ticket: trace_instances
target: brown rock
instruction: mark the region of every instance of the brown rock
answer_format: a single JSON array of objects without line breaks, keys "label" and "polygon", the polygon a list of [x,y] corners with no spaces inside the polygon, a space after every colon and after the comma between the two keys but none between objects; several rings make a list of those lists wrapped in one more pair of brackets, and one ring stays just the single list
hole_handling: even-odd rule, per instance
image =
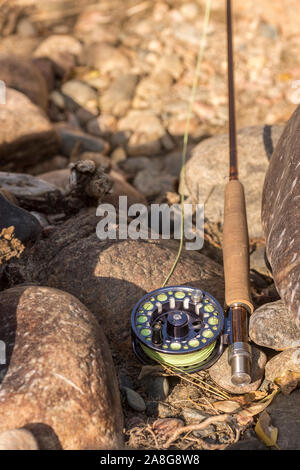
[{"label": "brown rock", "polygon": [[34,58],[46,58],[51,59],[55,66],[58,73],[63,74],[70,70],[76,63],[76,58],[81,54],[82,50],[82,46],[80,42],[75,38],[71,36],[62,34],[59,34],[50,36],[40,43],[38,47],[34,50]]},{"label": "brown rock", "polygon": [[3,377],[0,388],[0,410],[1,414],[0,433],[14,428],[25,427],[31,431],[36,438],[41,449],[98,449],[119,448],[122,444],[122,415],[117,382],[108,345],[102,332],[91,313],[74,297],[64,292],[44,287],[22,286],[0,292],[0,306],[2,314],[1,337],[7,344],[7,368],[1,371]]},{"label": "brown rock", "polygon": [[293,315],[289,312],[281,300],[265,304],[259,307],[250,317],[249,330],[250,339],[260,346],[271,348],[277,350],[282,350],[293,347],[296,341],[300,340],[300,335],[298,330],[295,326]]},{"label": "brown rock", "polygon": [[[128,206],[136,203],[147,204],[147,202],[143,195],[130,185],[120,173],[112,169],[109,174],[113,181],[113,186],[111,194],[106,194],[103,198],[102,203],[106,203],[114,205],[116,207],[118,207],[119,200],[119,196],[128,196]],[[70,169],[66,169],[53,171],[42,174],[37,177],[48,183],[55,185],[56,187],[64,192],[67,192],[69,188]]]},{"label": "brown rock", "polygon": [[257,390],[262,380],[264,373],[264,369],[266,362],[267,358],[265,354],[254,346],[252,344],[252,356],[251,375],[252,381],[249,385],[241,386],[237,386],[232,384],[231,379],[231,368],[228,362],[228,352],[227,348],[220,358],[209,370],[210,377],[220,386],[231,393],[236,394],[242,394]]},{"label": "brown rock", "polygon": [[43,76],[46,81],[48,92],[51,92],[55,87],[55,73],[54,66],[50,59],[46,58],[37,58],[32,60],[35,65],[39,70]]},{"label": "brown rock", "polygon": [[62,93],[66,99],[67,103],[70,102],[70,109],[74,108],[75,109],[79,107],[86,112],[90,119],[94,115],[98,115],[98,97],[97,93],[93,88],[83,81],[73,79],[64,83],[61,88]]},{"label": "brown rock", "polygon": [[64,193],[69,189],[70,170],[69,168],[65,168],[65,169],[56,170],[43,173],[39,175],[38,176],[39,179],[51,184],[55,186],[59,189]]},{"label": "brown rock", "polygon": [[23,57],[30,58],[34,50],[37,46],[39,42],[39,38],[37,37],[24,38],[17,34],[13,34],[15,35],[10,35],[5,38],[1,37],[0,48],[0,53],[9,54],[15,55],[18,50],[18,56]]},{"label": "brown rock", "polygon": [[12,194],[9,190],[2,188],[0,185],[0,192],[10,203],[15,205],[18,206],[18,202],[16,198],[13,193]]},{"label": "brown rock", "polygon": [[265,370],[266,375],[266,379],[273,381],[278,378],[283,377],[290,371],[298,374],[298,378],[300,375],[300,351],[299,347],[300,345],[300,341],[298,341],[298,347],[288,349],[275,356],[269,361],[267,362]]},{"label": "brown rock", "polygon": [[101,137],[108,137],[116,130],[116,126],[117,122],[115,117],[111,115],[102,114],[97,117],[90,120],[88,122],[86,125],[86,129],[88,133]]},{"label": "brown rock", "polygon": [[55,186],[39,179],[28,174],[3,172],[0,172],[0,187],[9,191],[16,197],[21,206],[30,210],[46,210],[57,203],[61,202],[62,196]]},{"label": "brown rock", "polygon": [[153,112],[146,110],[141,111],[131,110],[124,118],[119,121],[118,128],[122,132],[131,131],[132,133],[128,143],[128,151],[129,155],[134,156],[148,155],[151,156],[160,152],[161,148],[161,140],[165,134],[165,130],[158,116],[153,113]]},{"label": "brown rock", "polygon": [[12,430],[6,431],[0,434],[0,450],[38,450],[38,445],[36,440],[31,432],[25,429],[14,429]]},{"label": "brown rock", "polygon": [[134,179],[133,183],[136,189],[141,192],[144,196],[149,198],[158,197],[164,198],[167,192],[171,192],[175,190],[177,179],[173,176],[169,174],[150,169],[151,170],[143,170],[138,173]]},{"label": "brown rock", "polygon": [[107,153],[109,149],[109,144],[105,141],[99,137],[90,136],[90,135],[73,128],[69,128],[64,124],[55,126],[60,137],[60,149],[63,155],[70,157],[71,156],[85,152]]},{"label": "brown rock", "polygon": [[31,175],[36,176],[40,174],[52,171],[64,169],[68,166],[69,161],[67,157],[59,155],[57,155],[53,157],[39,163],[38,164],[28,168],[27,170]]},{"label": "brown rock", "polygon": [[118,172],[114,170],[111,170],[110,175],[113,180],[113,184],[112,193],[104,196],[103,202],[112,204],[118,208],[119,196],[127,196],[128,200],[128,206],[137,203],[147,205],[147,202],[144,196],[126,181],[124,177]]},{"label": "brown rock", "polygon": [[102,11],[97,8],[98,4],[95,9],[87,9],[82,11],[79,15],[76,23],[74,29],[75,35],[85,42],[99,41],[103,41],[113,44],[117,42],[120,33],[120,29],[113,19],[111,15],[114,9],[109,9],[109,11]]},{"label": "brown rock", "polygon": [[[193,149],[191,157],[187,163],[185,181],[185,193],[198,203],[205,203],[205,215],[211,223],[223,223],[224,197],[224,191],[225,185],[228,180],[228,135],[224,134],[207,139],[200,143]],[[255,126],[242,129],[237,133],[237,137],[239,160],[239,176],[245,188],[245,192],[249,233],[250,237],[261,237],[262,233],[260,213],[263,182],[268,167],[270,155],[280,136],[284,126]]]},{"label": "brown rock", "polygon": [[109,73],[114,76],[118,75],[121,72],[127,71],[130,67],[129,61],[125,54],[119,49],[111,45],[104,42],[94,42],[93,44],[89,45],[83,53],[83,60],[85,64],[99,70],[101,74],[105,74]]},{"label": "brown rock", "polygon": [[105,113],[112,114],[119,117],[124,115],[130,107],[131,101],[134,95],[134,92],[137,84],[138,78],[136,75],[125,74],[118,77],[116,79],[107,90],[103,94],[100,98],[100,104],[101,110]]},{"label": "brown rock", "polygon": [[288,122],[277,144],[271,159],[268,171],[266,175],[263,191],[262,206],[262,221],[264,232],[266,238],[267,256],[271,266],[275,284],[279,294],[288,309],[293,315],[295,319],[295,329],[297,326],[300,334],[300,258],[299,254],[300,248],[300,234],[299,230],[300,216],[299,208],[300,188],[300,138],[298,129],[300,125],[300,105],[296,110]]},{"label": "brown rock", "polygon": [[[37,281],[75,294],[94,314],[102,324],[114,350],[120,351],[122,345],[120,341],[120,327],[124,338],[130,338],[130,312],[137,301],[146,293],[161,286],[175,259],[179,245],[176,241],[156,240],[98,240],[96,233],[96,227],[100,218],[84,213],[73,218],[55,230],[48,239],[36,244],[27,256],[22,257],[18,268],[22,277],[28,281]],[[195,251],[183,252],[181,258],[170,281],[170,285],[184,284],[199,287],[211,293],[222,305],[224,293],[224,287],[222,267],[205,256]],[[127,353],[131,350],[130,343],[126,348]],[[118,360],[127,360],[125,356]]]},{"label": "brown rock", "polygon": [[0,169],[21,171],[25,168],[37,163],[56,154],[58,149],[58,137],[53,127],[41,109],[35,105],[23,94],[15,90],[8,88],[6,95],[6,105],[0,107],[0,120],[2,124],[0,128]]},{"label": "brown rock", "polygon": [[19,57],[10,55],[10,56],[0,54],[0,80],[4,81],[7,87],[13,88],[23,93],[30,98],[32,102],[36,104],[45,110],[47,108],[48,94],[47,85],[45,80],[39,69],[29,60]]},{"label": "brown rock", "polygon": [[72,157],[71,156],[71,161],[86,160],[91,160],[95,163],[96,167],[97,167],[101,166],[106,169],[110,169],[112,165],[111,159],[105,155],[101,153],[91,152],[82,152],[77,158],[76,156]]},{"label": "brown rock", "polygon": [[154,73],[142,79],[139,83],[136,90],[136,94],[132,104],[133,108],[138,109],[156,109],[162,103],[156,103],[161,101],[162,97],[170,93],[170,89],[172,84],[172,77],[167,71],[163,70],[158,73]]}]

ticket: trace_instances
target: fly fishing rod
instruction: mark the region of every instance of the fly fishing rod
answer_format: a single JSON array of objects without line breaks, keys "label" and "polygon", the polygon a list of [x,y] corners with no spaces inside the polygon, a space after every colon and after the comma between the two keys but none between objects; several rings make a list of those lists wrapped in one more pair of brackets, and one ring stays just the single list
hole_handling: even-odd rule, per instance
[{"label": "fly fishing rod", "polygon": [[225,280],[225,300],[231,320],[231,330],[228,360],[231,367],[232,382],[237,385],[244,385],[251,382],[250,368],[251,364],[251,348],[248,342],[248,314],[253,312],[253,307],[250,294],[249,279],[249,245],[245,198],[243,186],[238,177],[238,167],[235,114],[234,76],[231,0],[227,0],[227,42],[229,121],[229,157],[230,161],[229,180],[225,188],[224,209],[223,240],[223,256]]},{"label": "fly fishing rod", "polygon": [[242,385],[250,382],[251,349],[248,344],[248,313],[253,311],[249,290],[249,259],[247,223],[243,187],[238,178],[235,120],[232,39],[231,2],[227,0],[228,69],[230,156],[230,181],[226,184],[225,197],[223,257],[224,255],[226,313],[216,299],[208,293],[194,287],[180,286],[164,286],[145,295],[133,308],[131,318],[132,340],[133,351],[142,363],[160,362],[182,373],[191,373],[208,368],[214,364],[223,352],[225,344],[229,344],[229,361],[232,371],[232,383]]}]

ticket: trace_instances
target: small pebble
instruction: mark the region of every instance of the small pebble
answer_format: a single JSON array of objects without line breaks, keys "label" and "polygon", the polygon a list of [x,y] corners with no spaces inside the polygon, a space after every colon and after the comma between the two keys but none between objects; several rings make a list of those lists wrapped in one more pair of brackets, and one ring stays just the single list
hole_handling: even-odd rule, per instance
[{"label": "small pebble", "polygon": [[195,421],[200,422],[210,416],[193,409],[189,408],[184,408],[182,411],[183,416],[186,422],[187,421]]},{"label": "small pebble", "polygon": [[133,410],[137,411],[142,412],[146,410],[146,405],[143,399],[138,393],[131,389],[127,387],[122,387],[125,392],[128,404]]}]

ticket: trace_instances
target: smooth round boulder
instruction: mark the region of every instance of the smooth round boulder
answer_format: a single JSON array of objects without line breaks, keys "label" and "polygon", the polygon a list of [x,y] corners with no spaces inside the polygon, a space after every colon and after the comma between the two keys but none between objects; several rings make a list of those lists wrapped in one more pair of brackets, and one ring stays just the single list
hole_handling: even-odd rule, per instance
[{"label": "smooth round boulder", "polygon": [[265,353],[254,346],[251,347],[252,350],[251,377],[251,383],[244,386],[234,385],[231,381],[231,367],[228,362],[228,349],[226,349],[222,355],[218,360],[209,370],[210,377],[213,381],[224,389],[234,394],[242,394],[257,390],[262,380],[264,373],[264,369],[267,359]]},{"label": "smooth round boulder", "polygon": [[26,428],[35,436],[40,449],[119,449],[122,445],[122,413],[117,381],[108,344],[102,331],[94,317],[84,305],[68,293],[46,287],[30,286],[20,286],[0,292],[0,337],[6,346],[6,356],[0,367],[0,433],[14,428]]},{"label": "smooth round boulder", "polygon": [[[223,224],[224,202],[224,190],[229,176],[229,145],[228,134],[223,134],[204,140],[194,148],[186,167],[185,185],[181,182],[182,189],[185,189],[185,193],[198,203],[205,203],[205,216],[210,222]],[[260,214],[263,183],[268,167],[270,157],[283,129],[282,125],[266,126],[249,127],[241,130],[237,134],[237,139],[239,162],[239,177],[245,188],[245,192],[249,233],[250,237],[262,237],[262,232]]]},{"label": "smooth round boulder", "polygon": [[0,170],[15,171],[22,171],[26,168],[50,157],[58,153],[58,137],[52,125],[40,107],[36,106],[27,96],[13,89],[6,88],[6,104],[0,107]]},{"label": "smooth round boulder", "polygon": [[261,306],[251,315],[249,325],[249,335],[253,342],[261,346],[277,350],[282,350],[293,347],[297,341],[300,341],[299,329],[295,327],[295,323],[293,315],[288,311],[282,300],[278,300],[278,301],[265,304]]},{"label": "smooth round boulder", "polygon": [[[68,220],[64,225],[56,228],[47,240],[42,240],[32,248],[28,256],[22,256],[18,264],[18,269],[24,280],[48,285],[74,294],[92,311],[105,330],[114,351],[120,351],[122,339],[130,339],[130,313],[136,302],[148,292],[161,287],[177,255],[178,243],[173,240],[150,240],[114,239],[100,240],[96,234],[96,228],[101,219],[87,212]],[[214,296],[222,305],[224,298],[224,288],[223,271],[220,265],[198,252],[184,250],[168,285],[190,285],[201,288]],[[126,360],[126,356],[119,359]]]}]

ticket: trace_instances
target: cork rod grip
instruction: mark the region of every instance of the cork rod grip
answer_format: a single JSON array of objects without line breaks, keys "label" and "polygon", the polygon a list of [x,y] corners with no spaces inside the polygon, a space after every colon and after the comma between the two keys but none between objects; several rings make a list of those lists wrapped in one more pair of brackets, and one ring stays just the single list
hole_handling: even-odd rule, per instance
[{"label": "cork rod grip", "polygon": [[227,183],[225,190],[224,216],[223,235],[223,255],[225,278],[225,299],[227,306],[237,303],[242,303],[249,307],[252,314],[253,306],[250,295],[249,276],[249,246],[245,199],[243,185],[237,180],[232,180]]}]

